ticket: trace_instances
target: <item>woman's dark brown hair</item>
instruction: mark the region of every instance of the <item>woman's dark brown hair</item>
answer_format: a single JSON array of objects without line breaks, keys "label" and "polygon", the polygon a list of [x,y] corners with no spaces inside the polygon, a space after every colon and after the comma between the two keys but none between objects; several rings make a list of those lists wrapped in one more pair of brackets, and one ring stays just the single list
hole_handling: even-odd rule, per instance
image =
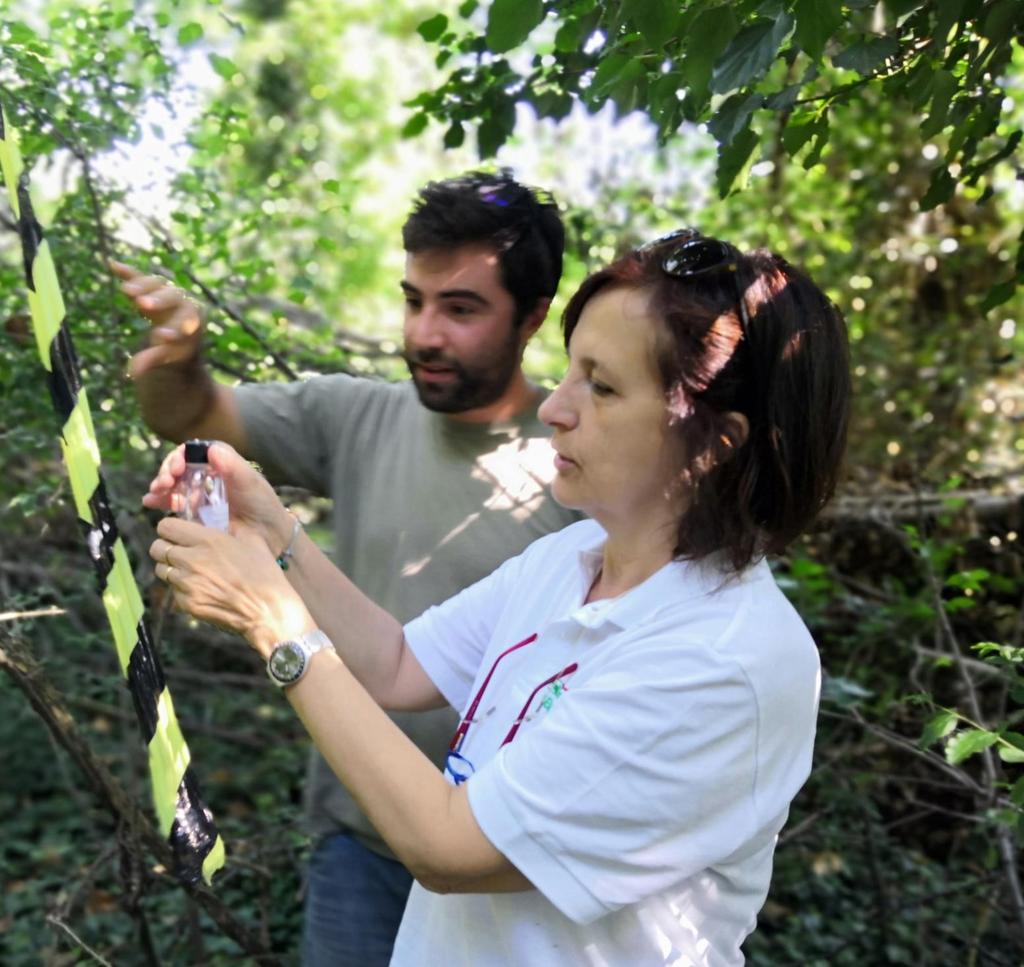
[{"label": "woman's dark brown hair", "polygon": [[[770,251],[734,252],[729,265],[682,279],[661,267],[674,241],[640,248],[586,279],[570,301],[562,318],[566,346],[587,302],[598,292],[613,287],[629,287],[649,292],[649,314],[661,322],[656,359],[672,424],[679,436],[684,468],[680,473],[689,501],[678,524],[675,557],[696,560],[718,552],[738,571],[766,553],[777,553],[804,531],[834,492],[844,450],[849,414],[850,381],[847,330],[842,315],[807,275]],[[750,428],[744,440],[737,434],[736,412],[744,414]],[[744,326],[739,301],[742,297],[748,324]]]}]

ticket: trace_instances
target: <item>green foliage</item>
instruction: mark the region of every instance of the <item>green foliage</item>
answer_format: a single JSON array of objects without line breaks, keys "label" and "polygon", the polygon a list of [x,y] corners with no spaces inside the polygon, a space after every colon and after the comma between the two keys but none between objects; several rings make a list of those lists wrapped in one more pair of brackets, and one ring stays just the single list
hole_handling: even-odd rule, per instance
[{"label": "green foliage", "polygon": [[[490,156],[511,134],[517,121],[507,101],[529,103],[540,117],[562,118],[573,99],[595,112],[610,102],[620,114],[645,110],[666,144],[685,121],[706,123],[719,144],[718,188],[721,198],[745,186],[745,173],[760,143],[767,157],[797,154],[807,140],[809,115],[815,117],[815,164],[830,142],[830,130],[856,122],[849,113],[865,98],[881,98],[925,115],[912,137],[918,149],[934,138],[941,146],[926,189],[916,195],[925,211],[949,200],[957,189],[981,186],[983,196],[996,190],[995,165],[1013,155],[1022,134],[1018,117],[1006,116],[1007,70],[1019,56],[1024,5],[1017,0],[997,2],[824,3],[801,0],[723,5],[701,0],[680,6],[658,0],[624,4],[601,0],[509,2],[494,0],[482,35],[471,21],[459,31],[436,32],[440,63],[451,69],[445,83],[418,102],[425,113],[446,124],[477,122],[481,155]],[[533,58],[500,58],[527,40],[542,21],[554,31],[554,41],[537,39]],[[1019,265],[1012,281],[1022,279]]]},{"label": "green foliage", "polygon": [[495,0],[490,7],[485,38],[489,47],[494,53],[504,53],[523,43],[544,17],[544,9],[542,0]]},{"label": "green foliage", "polygon": [[[965,963],[996,965],[1015,962],[1019,946],[1006,904],[1013,904],[1007,885],[1024,830],[1024,737],[1016,730],[1024,716],[1019,606],[1024,589],[1018,548],[995,552],[989,540],[969,536],[953,516],[939,519],[941,530],[924,538],[917,527],[901,530],[875,518],[851,520],[845,532],[834,526],[811,539],[778,570],[778,579],[818,636],[826,669],[815,767],[780,841],[773,886],[758,929],[746,945],[751,961],[760,964],[864,964]],[[970,591],[975,607],[947,619],[944,604]],[[984,632],[999,636],[969,648],[965,644]],[[992,910],[1005,908],[1008,917],[997,923]]]}]

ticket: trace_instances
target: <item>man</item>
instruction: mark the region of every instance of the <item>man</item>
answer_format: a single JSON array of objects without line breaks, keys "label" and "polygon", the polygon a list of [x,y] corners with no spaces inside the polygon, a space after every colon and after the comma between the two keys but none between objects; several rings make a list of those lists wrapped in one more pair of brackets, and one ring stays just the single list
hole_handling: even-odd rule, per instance
[{"label": "man", "polygon": [[[526,379],[522,369],[523,349],[545,318],[561,274],[564,231],[554,203],[501,174],[475,173],[424,187],[402,231],[406,253],[404,342],[412,383],[391,384],[334,375],[298,383],[227,386],[215,383],[200,358],[201,323],[196,306],[162,280],[116,265],[127,292],[153,324],[150,345],[133,358],[132,367],[145,420],[156,432],[177,442],[188,437],[220,438],[261,464],[272,481],[300,486],[335,499],[336,563],[363,591],[404,623],[482,577],[543,534],[565,526],[577,517],[551,501],[546,488],[554,472],[547,431],[535,415],[544,393]],[[412,878],[394,858],[317,753],[310,762],[306,800],[310,831],[315,838],[308,879],[304,957],[307,967],[387,964]],[[457,721],[454,711],[393,716],[440,767]]]}]

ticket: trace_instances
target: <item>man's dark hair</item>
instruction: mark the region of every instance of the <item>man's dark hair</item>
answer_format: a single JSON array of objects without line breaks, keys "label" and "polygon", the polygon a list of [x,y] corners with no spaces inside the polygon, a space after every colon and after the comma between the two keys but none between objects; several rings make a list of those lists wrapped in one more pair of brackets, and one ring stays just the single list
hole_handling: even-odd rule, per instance
[{"label": "man's dark hair", "polygon": [[[656,359],[672,427],[681,447],[680,477],[688,501],[676,528],[675,557],[696,560],[718,553],[737,571],[767,553],[778,553],[808,526],[835,490],[847,434],[851,387],[847,331],[841,313],[806,274],[770,251],[735,252],[734,268],[681,278],[664,269],[666,248],[655,244],[634,251],[586,279],[566,307],[563,319],[566,346],[588,301],[603,290],[624,286],[649,294],[648,314],[661,323],[656,342]],[[746,439],[738,439],[731,412],[743,413],[750,427]],[[745,325],[738,300],[742,299],[749,325]]]},{"label": "man's dark hair", "polygon": [[516,307],[515,325],[520,325],[541,299],[554,297],[561,276],[564,245],[564,228],[554,199],[546,192],[519,184],[507,168],[497,172],[473,171],[455,178],[429,183],[419,191],[412,212],[402,228],[404,248],[410,253],[453,248],[468,244],[480,243],[493,246],[498,251],[502,285],[513,297]]}]

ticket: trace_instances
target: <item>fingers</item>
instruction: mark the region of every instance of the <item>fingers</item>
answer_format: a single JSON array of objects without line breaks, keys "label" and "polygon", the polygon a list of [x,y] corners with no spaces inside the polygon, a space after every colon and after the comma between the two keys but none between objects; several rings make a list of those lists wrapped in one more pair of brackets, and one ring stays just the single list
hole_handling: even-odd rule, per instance
[{"label": "fingers", "polygon": [[221,441],[216,441],[208,450],[208,460],[213,470],[227,479],[235,479],[246,474],[261,476],[257,470],[230,445]]},{"label": "fingers", "polygon": [[201,330],[201,310],[197,303],[186,297],[176,309],[168,323],[169,328],[184,337],[193,337]]},{"label": "fingers", "polygon": [[[140,309],[153,313],[162,312],[169,309],[182,319],[193,319],[198,320],[199,308],[183,291],[167,284],[165,280],[159,280],[160,284],[143,292],[131,293]],[[123,288],[127,289],[132,283],[127,283]]]},{"label": "fingers", "polygon": [[136,283],[126,283],[122,288],[132,297],[140,311],[155,325],[170,329],[174,333],[188,336],[197,333],[201,326],[201,311],[199,305],[182,290],[166,283],[166,280],[158,280],[158,285],[144,291],[129,290]]},{"label": "fingers", "polygon": [[142,498],[143,505],[149,508],[165,511],[176,512],[180,510],[180,495],[174,491],[185,468],[184,445],[180,445],[168,453],[150,484],[148,492]]},{"label": "fingers", "polygon": [[122,291],[133,300],[139,310],[157,328],[153,331],[166,342],[176,338],[196,336],[200,331],[202,322],[200,306],[181,289],[173,285],[164,277],[157,275],[144,275],[121,263],[111,263],[112,271],[122,279]]},{"label": "fingers", "polygon": [[148,296],[162,289],[172,289],[168,281],[164,276],[154,275],[144,275],[137,273],[123,283],[122,290],[132,298],[137,299]]},{"label": "fingers", "polygon": [[180,444],[169,452],[162,461],[156,476],[150,486],[151,491],[156,490],[168,489],[174,487],[184,472],[185,468],[184,445]]},{"label": "fingers", "polygon": [[[158,566],[172,566],[172,562],[170,556],[176,546],[168,541],[157,537],[150,546],[149,553],[151,557]],[[180,548],[179,551],[178,563],[182,563],[182,558]]]},{"label": "fingers", "polygon": [[138,271],[131,266],[113,259],[108,259],[108,265],[112,273],[123,280],[128,281],[140,275]]},{"label": "fingers", "polygon": [[161,563],[157,563],[154,568],[154,575],[160,580],[170,585],[173,585],[172,576],[175,570],[174,566]]},{"label": "fingers", "polygon": [[177,563],[188,559],[188,549],[202,545],[211,545],[223,540],[230,541],[231,537],[223,532],[198,523],[174,517],[166,517],[157,524],[157,534],[171,545],[172,563]]},{"label": "fingers", "polygon": [[185,362],[193,357],[196,353],[187,346],[176,340],[174,344],[151,346],[135,354],[130,361],[128,371],[129,376],[134,379],[153,368],[160,366],[172,365]]}]

